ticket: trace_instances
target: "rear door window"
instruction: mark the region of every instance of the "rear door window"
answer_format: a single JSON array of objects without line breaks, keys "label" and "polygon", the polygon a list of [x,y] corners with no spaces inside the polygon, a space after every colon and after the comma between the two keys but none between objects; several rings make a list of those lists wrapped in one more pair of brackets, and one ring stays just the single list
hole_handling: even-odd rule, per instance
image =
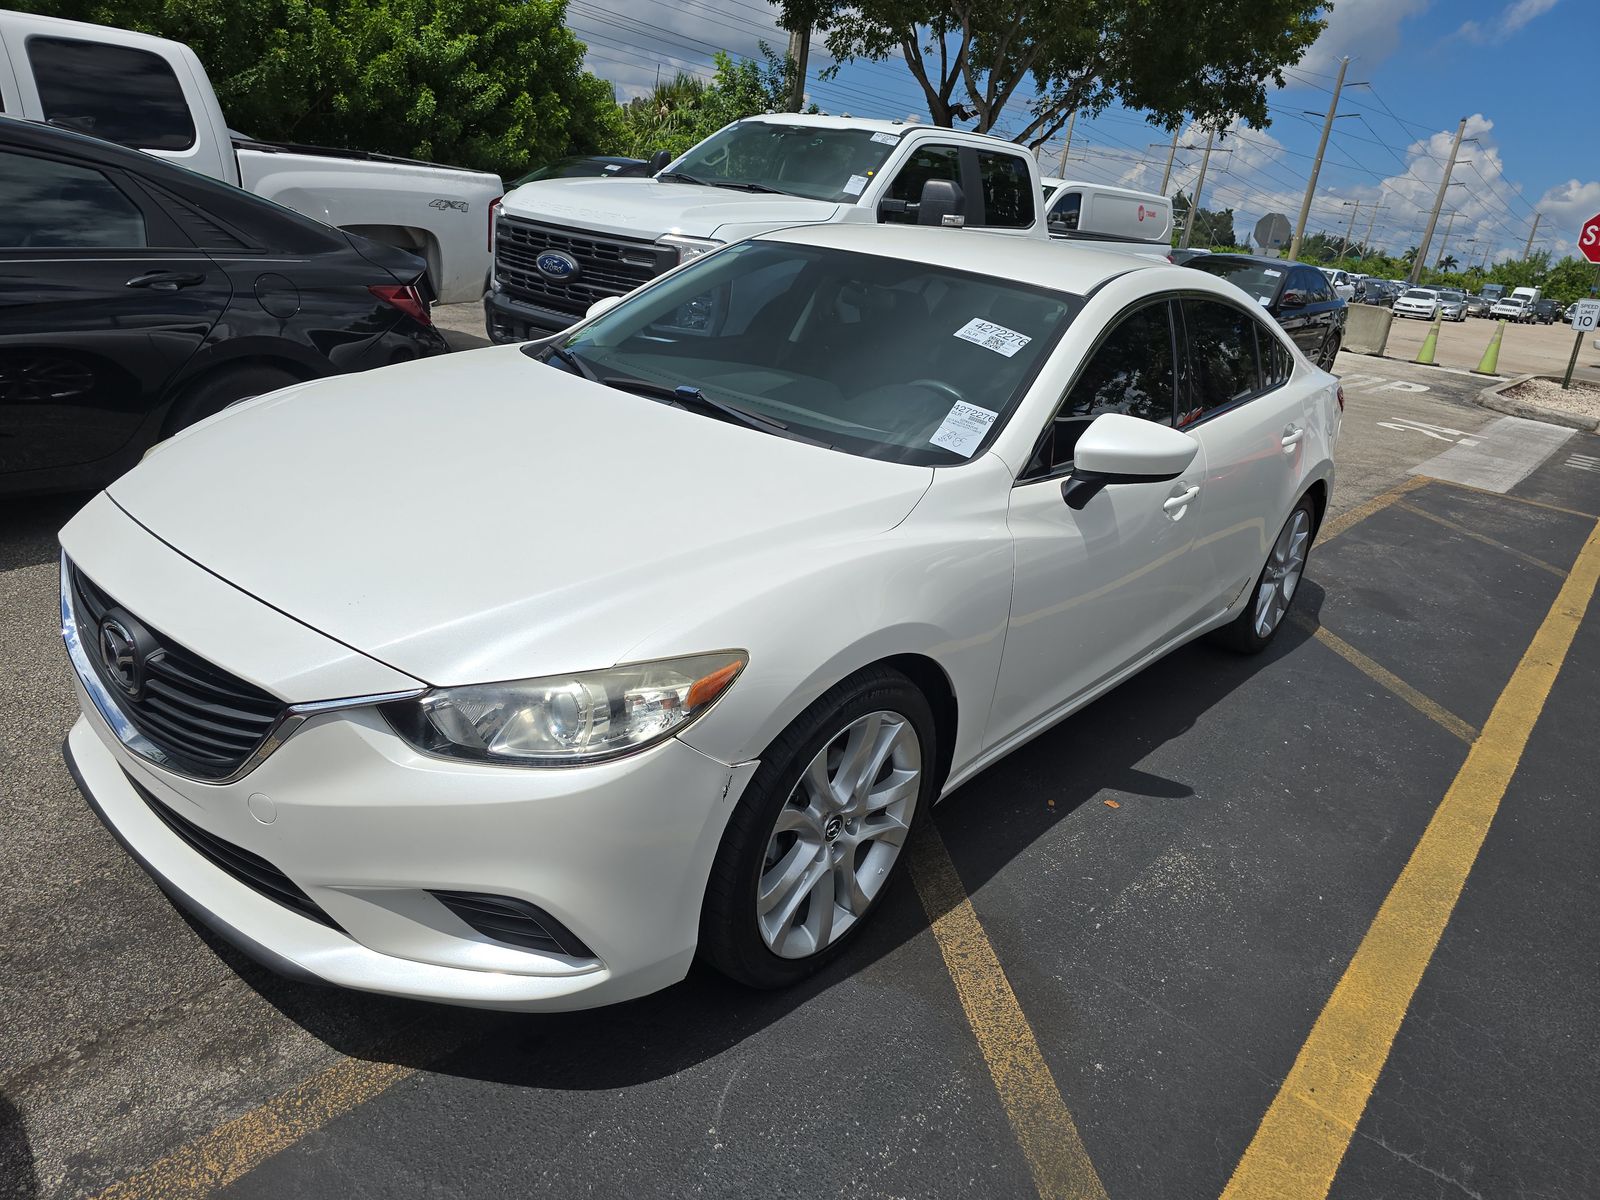
[{"label": "rear door window", "polygon": [[52,249],[143,248],[147,243],[145,220],[142,210],[103,173],[92,168],[0,150],[0,249]]},{"label": "rear door window", "polygon": [[1034,224],[1035,194],[1027,160],[1018,155],[981,149],[977,155],[984,210],[983,225],[1004,228],[1026,228]]},{"label": "rear door window", "polygon": [[1186,298],[1181,303],[1187,343],[1185,404],[1189,406],[1177,424],[1184,426],[1248,398],[1261,390],[1254,317],[1231,305],[1206,299]]},{"label": "rear door window", "polygon": [[63,38],[32,36],[26,40],[27,56],[34,75],[45,119],[130,147],[149,150],[183,151],[195,145],[195,127],[180,84],[169,63],[157,54],[135,48]]}]

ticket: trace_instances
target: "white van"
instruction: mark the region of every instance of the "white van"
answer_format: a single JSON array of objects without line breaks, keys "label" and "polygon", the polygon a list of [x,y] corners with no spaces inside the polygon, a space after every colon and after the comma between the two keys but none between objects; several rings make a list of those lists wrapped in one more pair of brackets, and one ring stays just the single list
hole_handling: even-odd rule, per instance
[{"label": "white van", "polygon": [[1161,195],[1091,183],[1053,178],[1041,180],[1047,205],[1046,219],[1049,235],[1054,239],[1081,241],[1102,249],[1119,249],[1165,260],[1169,259],[1173,226],[1172,201]]}]

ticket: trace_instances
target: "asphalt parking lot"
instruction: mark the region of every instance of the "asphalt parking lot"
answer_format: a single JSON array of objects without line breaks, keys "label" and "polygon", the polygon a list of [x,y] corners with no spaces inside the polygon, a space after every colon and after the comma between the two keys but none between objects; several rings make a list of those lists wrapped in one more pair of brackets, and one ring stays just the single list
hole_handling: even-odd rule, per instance
[{"label": "asphalt parking lot", "polygon": [[798,991],[752,994],[704,972],[661,994],[612,1009],[555,1017],[473,1013],[306,987],[271,975],[186,921],[112,840],[76,795],[58,750],[75,712],[57,632],[55,534],[82,497],[13,502],[0,525],[0,638],[9,686],[0,700],[0,874],[0,1194],[10,1197],[727,1196],[1418,1197],[1593,1196],[1600,1173],[1595,909],[1600,893],[1593,781],[1600,769],[1591,716],[1600,693],[1600,611],[1590,605],[1600,552],[1600,438],[1507,418],[1469,405],[1478,377],[1344,355],[1348,409],[1337,490],[1290,624],[1265,656],[1243,660],[1201,643],[1179,651],[954,793],[914,851],[911,874],[848,955]]}]

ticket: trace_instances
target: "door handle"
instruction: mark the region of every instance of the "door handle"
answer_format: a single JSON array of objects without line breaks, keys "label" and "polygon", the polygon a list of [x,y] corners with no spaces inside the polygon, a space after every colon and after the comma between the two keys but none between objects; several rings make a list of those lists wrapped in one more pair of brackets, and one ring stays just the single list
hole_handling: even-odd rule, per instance
[{"label": "door handle", "polygon": [[1170,515],[1180,514],[1198,495],[1200,490],[1199,485],[1189,487],[1186,491],[1170,497],[1162,503],[1164,511]]},{"label": "door handle", "polygon": [[1286,451],[1291,450],[1301,442],[1305,432],[1303,428],[1291,425],[1285,427],[1281,440],[1282,447]]},{"label": "door handle", "polygon": [[203,273],[154,270],[126,281],[125,286],[131,288],[147,288],[160,291],[173,291],[203,283],[207,277]]}]

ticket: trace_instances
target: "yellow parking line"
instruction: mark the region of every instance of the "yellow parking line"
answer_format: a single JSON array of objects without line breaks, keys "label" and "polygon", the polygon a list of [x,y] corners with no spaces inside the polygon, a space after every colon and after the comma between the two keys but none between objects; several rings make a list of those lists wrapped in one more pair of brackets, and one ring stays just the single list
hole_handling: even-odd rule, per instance
[{"label": "yellow parking line", "polygon": [[1356,524],[1364,520],[1408,494],[1432,481],[1423,476],[1411,476],[1396,486],[1344,512],[1326,520],[1319,531],[1318,540],[1322,543],[1340,535]]},{"label": "yellow parking line", "polygon": [[1600,513],[1587,512],[1544,501],[1489,490],[1453,481],[1423,476],[1416,476],[1427,482],[1515,503],[1593,520],[1600,517]]},{"label": "yellow parking line", "polygon": [[1037,1191],[1043,1200],[1106,1200],[1106,1194],[1027,1019],[974,910],[937,829],[929,821],[911,848],[911,873],[951,979],[982,1052],[1007,1117],[1029,1165]]},{"label": "yellow parking line", "polygon": [[1292,612],[1291,621],[1314,635],[1316,640],[1339,655],[1381,686],[1462,741],[1471,744],[1479,734],[1477,729],[1413,687],[1353,646],[1307,617]]},{"label": "yellow parking line", "polygon": [[369,1101],[416,1072],[412,1067],[347,1058],[319,1071],[284,1093],[203,1135],[177,1151],[99,1193],[95,1200],[184,1200],[210,1196],[336,1118]]},{"label": "yellow parking line", "polygon": [[1566,578],[1566,571],[1519,549],[1481,533],[1457,522],[1430,512],[1405,500],[1399,500],[1394,507],[1424,518],[1465,536],[1510,554],[1531,565],[1561,578]]},{"label": "yellow parking line", "polygon": [[1319,1017],[1223,1193],[1223,1200],[1324,1200],[1387,1059],[1407,1009],[1441,937],[1600,580],[1600,528],[1597,524],[1465,761]]}]

